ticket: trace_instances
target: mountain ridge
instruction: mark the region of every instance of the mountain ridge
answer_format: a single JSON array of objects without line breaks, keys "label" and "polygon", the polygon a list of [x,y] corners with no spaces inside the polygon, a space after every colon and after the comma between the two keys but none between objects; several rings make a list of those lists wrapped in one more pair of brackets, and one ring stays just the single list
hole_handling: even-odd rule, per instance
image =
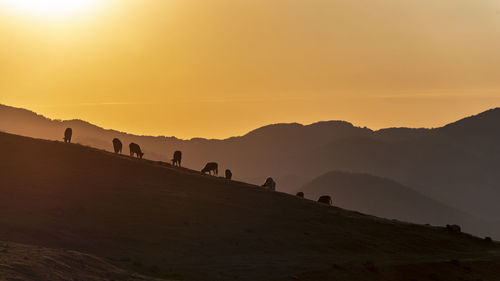
[{"label": "mountain ridge", "polygon": [[158,135],[152,135],[134,134],[112,129],[108,129],[81,119],[69,119],[65,120],[57,119],[52,119],[28,109],[0,104],[0,113],[6,114],[1,111],[21,112],[26,117],[36,117],[44,121],[49,121],[63,123],[79,123],[93,128],[116,133],[140,137],[146,137],[172,139],[180,141],[200,140],[205,141],[223,141],[266,133],[271,130],[276,129],[286,129],[290,128],[297,129],[301,128],[304,129],[323,127],[336,128],[341,127],[367,130],[373,133],[384,135],[384,133],[397,131],[412,132],[423,132],[437,130],[448,130],[455,127],[460,127],[466,124],[470,127],[476,127],[471,124],[477,121],[477,119],[494,119],[489,122],[496,123],[500,118],[500,107],[492,108],[477,114],[461,118],[455,121],[439,127],[435,127],[431,128],[427,127],[388,127],[375,130],[366,127],[356,126],[348,121],[340,120],[334,120],[318,121],[308,124],[304,124],[296,122],[286,123],[275,123],[262,126],[254,129],[244,134],[237,136],[232,136],[225,138],[212,138],[194,137],[187,139],[178,138],[174,136]]}]

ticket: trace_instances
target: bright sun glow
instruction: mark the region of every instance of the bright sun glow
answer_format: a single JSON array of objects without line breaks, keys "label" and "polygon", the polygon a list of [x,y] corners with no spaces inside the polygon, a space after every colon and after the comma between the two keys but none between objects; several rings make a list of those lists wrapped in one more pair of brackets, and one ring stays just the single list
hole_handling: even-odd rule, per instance
[{"label": "bright sun glow", "polygon": [[0,4],[5,8],[7,8],[14,12],[26,14],[33,16],[48,18],[52,18],[71,17],[75,15],[86,11],[93,7],[99,0],[0,0]]}]

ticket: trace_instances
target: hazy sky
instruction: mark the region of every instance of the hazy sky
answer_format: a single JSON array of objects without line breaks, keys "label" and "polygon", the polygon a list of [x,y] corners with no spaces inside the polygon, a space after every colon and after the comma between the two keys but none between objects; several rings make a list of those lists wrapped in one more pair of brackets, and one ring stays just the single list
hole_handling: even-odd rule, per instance
[{"label": "hazy sky", "polygon": [[224,137],[241,134],[262,125],[279,122],[295,122],[308,123],[321,120],[344,119],[357,125],[375,128],[394,126],[435,126],[500,105],[500,0],[194,0],[79,0],[94,2],[92,6],[78,12],[49,13],[51,8],[35,13],[5,3],[13,0],[0,0],[0,103],[31,109],[52,118],[80,118],[102,126],[135,133],[187,137]]}]

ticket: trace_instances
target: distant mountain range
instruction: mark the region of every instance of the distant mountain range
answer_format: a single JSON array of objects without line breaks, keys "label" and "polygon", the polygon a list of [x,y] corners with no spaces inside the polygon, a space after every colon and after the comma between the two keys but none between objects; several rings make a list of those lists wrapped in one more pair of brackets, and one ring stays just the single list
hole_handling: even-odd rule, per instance
[{"label": "distant mountain range", "polygon": [[[132,141],[141,145],[147,159],[169,161],[175,150],[183,150],[183,165],[200,170],[207,161],[219,162],[221,170],[228,168],[232,170],[235,179],[261,185],[269,175],[277,181],[277,190],[293,193],[315,178],[332,171],[342,171],[356,173],[364,173],[397,181],[424,196],[460,212],[491,222],[492,227],[500,229],[500,147],[500,108],[493,109],[439,128],[430,129],[391,128],[374,131],[367,128],[356,127],[345,121],[320,122],[305,126],[297,123],[269,125],[252,131],[245,135],[221,140],[196,139],[182,140],[172,137],[138,136],[101,128],[80,120],[61,121],[51,120],[24,109],[0,106],[0,130],[11,133],[53,140],[62,140],[65,127],[72,127],[75,141],[84,144],[111,151],[113,138],[118,137],[127,145]],[[126,146],[123,152],[129,153]]]}]

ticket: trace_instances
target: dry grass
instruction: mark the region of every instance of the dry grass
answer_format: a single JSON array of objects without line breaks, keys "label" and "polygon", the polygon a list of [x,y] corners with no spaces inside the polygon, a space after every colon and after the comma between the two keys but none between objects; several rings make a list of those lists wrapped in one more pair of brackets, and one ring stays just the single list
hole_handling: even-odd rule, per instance
[{"label": "dry grass", "polygon": [[29,281],[35,280],[40,281],[61,281],[68,280],[91,281],[119,280],[134,281],[153,281],[158,279],[150,278],[129,272],[119,268],[100,258],[95,256],[74,251],[61,249],[50,249],[37,246],[25,245],[16,243],[0,241],[0,280],[6,280]]}]

